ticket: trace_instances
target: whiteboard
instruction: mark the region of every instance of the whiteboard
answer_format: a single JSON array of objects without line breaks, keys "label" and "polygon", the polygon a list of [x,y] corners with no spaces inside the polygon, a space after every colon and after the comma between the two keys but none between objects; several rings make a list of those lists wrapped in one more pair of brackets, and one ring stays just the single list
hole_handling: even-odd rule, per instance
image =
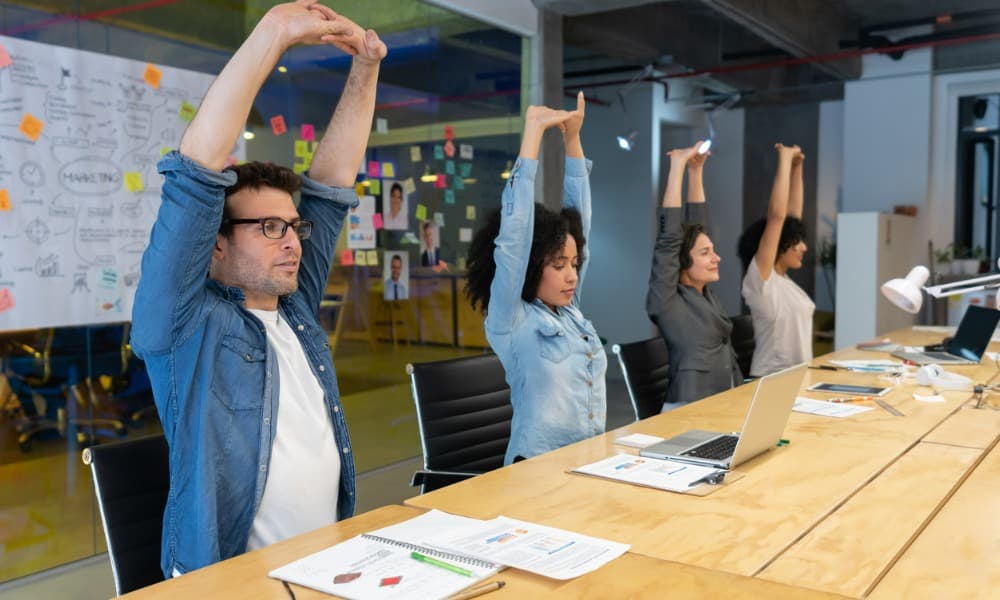
[{"label": "whiteboard", "polygon": [[[0,331],[19,329],[129,321],[142,257],[160,202],[161,177],[155,167],[163,152],[176,148],[188,121],[181,115],[182,105],[189,110],[198,105],[215,76],[158,65],[160,75],[157,89],[144,80],[148,63],[0,36],[13,63],[0,70]],[[20,130],[27,113],[42,123],[42,131],[35,142]],[[239,139],[233,155],[241,161],[245,155],[244,141]],[[2,203],[4,190],[10,201]]]}]

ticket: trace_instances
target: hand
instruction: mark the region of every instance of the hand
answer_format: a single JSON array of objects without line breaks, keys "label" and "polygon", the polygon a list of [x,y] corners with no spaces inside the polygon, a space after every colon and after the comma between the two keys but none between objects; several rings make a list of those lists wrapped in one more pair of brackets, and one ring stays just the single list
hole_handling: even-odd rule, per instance
[{"label": "hand", "polygon": [[318,3],[310,5],[310,9],[320,14],[325,20],[337,22],[351,29],[352,34],[347,36],[339,36],[335,35],[325,36],[322,41],[338,47],[346,53],[358,58],[360,62],[367,64],[378,64],[387,54],[387,47],[374,30],[365,30],[344,15],[340,15],[324,5]]},{"label": "hand", "polygon": [[[805,155],[800,149],[798,153],[793,157],[792,162],[792,167],[800,167],[803,163],[805,159]],[[798,148],[798,146],[795,147]]]},{"label": "hand", "polygon": [[787,161],[791,162],[798,155],[802,154],[800,147],[798,145],[786,146],[780,143],[776,143],[774,146],[778,153],[779,161]]},{"label": "hand", "polygon": [[525,116],[525,129],[533,128],[542,131],[546,130],[554,126],[559,126],[561,130],[565,131],[565,123],[575,115],[575,111],[570,111],[553,109],[546,106],[537,106],[533,105],[528,107]]},{"label": "hand", "polygon": [[564,122],[562,129],[564,139],[570,139],[579,136],[585,116],[585,100],[583,92],[579,91],[577,97],[577,106],[576,110],[571,112],[571,117]]},{"label": "hand", "polygon": [[687,160],[687,167],[690,172],[700,172],[707,158],[711,155],[711,151],[706,152],[703,154],[697,152],[697,150],[703,142],[699,141],[692,147],[695,149],[695,153]]},{"label": "hand", "polygon": [[330,43],[343,48],[354,55],[342,45],[358,37],[358,27],[326,7],[317,4],[315,0],[298,0],[292,2],[276,5],[267,12],[261,22],[273,25],[286,48],[299,43],[312,44]]},{"label": "hand", "polygon": [[685,148],[673,149],[666,154],[670,157],[671,164],[671,168],[681,168],[691,161],[692,157],[697,156],[697,149],[701,142],[699,141],[693,147]]}]

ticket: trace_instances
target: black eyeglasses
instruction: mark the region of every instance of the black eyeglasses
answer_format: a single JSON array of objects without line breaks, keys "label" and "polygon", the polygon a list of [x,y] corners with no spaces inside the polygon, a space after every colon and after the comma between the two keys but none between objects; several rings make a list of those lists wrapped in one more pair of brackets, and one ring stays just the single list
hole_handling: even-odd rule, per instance
[{"label": "black eyeglasses", "polygon": [[310,237],[313,224],[312,221],[301,219],[295,219],[292,221],[286,221],[279,217],[264,217],[255,219],[224,219],[222,225],[233,224],[259,224],[265,237],[271,239],[282,239],[285,235],[290,226],[300,240],[305,240]]}]

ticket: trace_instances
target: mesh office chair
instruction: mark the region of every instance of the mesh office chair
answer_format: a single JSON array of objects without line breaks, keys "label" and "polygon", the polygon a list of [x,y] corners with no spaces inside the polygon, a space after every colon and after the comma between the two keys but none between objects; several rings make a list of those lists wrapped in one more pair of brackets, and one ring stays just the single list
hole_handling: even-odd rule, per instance
[{"label": "mesh office chair", "polygon": [[411,379],[424,459],[424,469],[414,474],[411,485],[421,485],[422,494],[502,466],[511,431],[512,408],[503,366],[494,354],[478,356],[435,362],[408,364],[406,369]]},{"label": "mesh office chair", "polygon": [[755,347],[754,332],[751,315],[738,315],[731,317],[733,328],[731,336],[731,342],[737,355],[737,361],[745,380],[750,379],[750,370]]},{"label": "mesh office chair", "polygon": [[91,467],[96,495],[102,519],[117,594],[121,595],[163,580],[160,564],[163,515],[169,488],[169,463],[168,446],[163,434],[91,447],[83,451],[83,462]]},{"label": "mesh office chair", "polygon": [[669,383],[669,353],[665,340],[658,335],[650,339],[624,344],[613,344],[612,351],[618,358],[635,415],[636,421],[658,414],[662,411]]}]

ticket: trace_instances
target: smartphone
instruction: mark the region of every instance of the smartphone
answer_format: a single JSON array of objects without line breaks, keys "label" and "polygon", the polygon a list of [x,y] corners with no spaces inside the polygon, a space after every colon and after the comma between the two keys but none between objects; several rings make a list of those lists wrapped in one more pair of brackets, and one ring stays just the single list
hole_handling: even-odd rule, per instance
[{"label": "smartphone", "polygon": [[818,383],[806,388],[810,391],[826,392],[850,395],[867,396],[883,396],[889,393],[891,387],[854,385],[835,383]]}]

